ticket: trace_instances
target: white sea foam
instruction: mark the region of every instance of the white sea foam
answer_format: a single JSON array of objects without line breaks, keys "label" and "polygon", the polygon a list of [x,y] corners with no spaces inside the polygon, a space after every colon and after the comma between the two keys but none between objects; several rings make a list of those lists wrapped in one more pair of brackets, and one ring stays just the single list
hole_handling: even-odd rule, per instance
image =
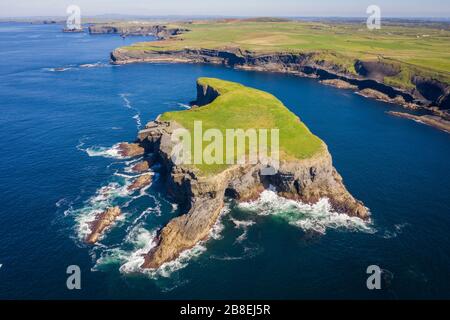
[{"label": "white sea foam", "polygon": [[191,109],[192,107],[190,105],[181,103],[178,103],[178,106],[184,109]]},{"label": "white sea foam", "polygon": [[82,68],[86,68],[103,67],[109,67],[110,65],[110,64],[99,61],[100,62],[92,63],[80,64],[79,67]]},{"label": "white sea foam", "polygon": [[231,218],[230,219],[233,223],[235,226],[235,228],[243,230],[243,233],[239,236],[236,238],[236,242],[242,242],[247,239],[248,230],[251,226],[255,224],[255,222],[251,220],[239,220]]},{"label": "white sea foam", "polygon": [[94,195],[87,200],[82,208],[74,210],[71,207],[66,214],[74,214],[77,227],[77,233],[80,240],[85,239],[87,235],[91,233],[91,225],[97,216],[112,205],[112,201],[120,197],[125,197],[129,196],[130,192],[127,188],[129,184],[128,182],[123,185],[116,182],[113,182],[98,189]]},{"label": "white sea foam", "polygon": [[117,159],[126,159],[130,157],[125,157],[120,154],[120,147],[119,149],[120,144],[116,144],[111,147],[109,147],[93,146],[85,149],[80,149],[85,152],[91,157],[101,157]]},{"label": "white sea foam", "polygon": [[62,72],[67,71],[72,69],[72,67],[59,67],[55,68],[44,68],[43,70],[51,72]]},{"label": "white sea foam", "polygon": [[314,231],[325,235],[327,229],[345,229],[351,231],[358,231],[371,233],[375,232],[370,225],[370,222],[366,222],[359,218],[355,217],[351,217],[345,214],[334,212],[329,201],[330,200],[324,198],[312,205],[305,204],[300,202],[286,199],[279,196],[273,191],[267,190],[263,192],[258,200],[252,202],[242,203],[237,206],[241,208],[256,212],[259,215],[275,215],[281,217],[286,220],[291,224],[307,231]]},{"label": "white sea foam", "polygon": [[395,238],[400,234],[402,233],[404,228],[408,227],[410,225],[407,223],[403,223],[399,224],[395,224],[393,230],[385,230],[381,236],[385,239],[390,239]]},{"label": "white sea foam", "polygon": [[130,95],[131,94],[123,93],[119,95],[123,100],[124,101],[124,105],[126,108],[131,110],[135,112],[135,114],[133,117],[133,118],[136,122],[137,129],[140,130],[142,126],[141,114],[139,109],[135,108],[131,103],[131,102],[128,98]]}]

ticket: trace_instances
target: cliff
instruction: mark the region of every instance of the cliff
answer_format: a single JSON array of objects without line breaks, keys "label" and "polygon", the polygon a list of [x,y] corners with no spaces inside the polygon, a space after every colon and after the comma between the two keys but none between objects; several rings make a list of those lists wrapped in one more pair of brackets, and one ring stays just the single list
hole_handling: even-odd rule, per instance
[{"label": "cliff", "polygon": [[170,27],[163,25],[143,23],[112,23],[108,24],[96,24],[89,26],[89,34],[118,34],[124,36],[139,36],[152,35],[160,39],[168,39],[187,30],[182,28]]},{"label": "cliff", "polygon": [[[385,79],[399,72],[395,67],[379,61],[364,62],[358,59],[354,65],[356,74],[350,72],[341,66],[325,60],[318,59],[314,53],[259,53],[237,49],[218,50],[214,49],[194,49],[186,48],[178,50],[140,50],[139,47],[119,48],[111,52],[111,61],[115,64],[164,62],[169,63],[197,63],[216,64],[239,69],[272,72],[288,73],[306,77],[313,77],[324,81],[329,84],[334,82],[338,87],[349,88],[362,92],[364,96],[414,109],[419,107],[426,108],[432,111],[434,106],[442,112],[435,114],[446,117],[450,108],[450,86],[446,83],[429,77],[413,76],[410,89],[400,88],[389,84]],[[372,91],[363,91],[368,88]]]},{"label": "cliff", "polygon": [[[163,264],[176,258],[183,251],[192,247],[209,236],[210,231],[220,215],[226,196],[241,202],[257,198],[261,191],[270,187],[275,189],[279,195],[308,203],[314,203],[323,197],[327,197],[335,210],[364,219],[368,219],[368,209],[348,192],[344,185],[341,177],[332,165],[332,159],[325,144],[310,132],[303,123],[274,97],[267,93],[222,80],[202,78],[197,82],[197,108],[184,111],[163,114],[158,119],[147,124],[146,128],[139,133],[139,143],[150,153],[154,153],[161,166],[161,176],[168,194],[179,206],[184,213],[171,221],[159,231],[157,246],[146,255],[142,268],[157,268]],[[225,166],[216,166],[212,171],[209,167],[174,163],[171,157],[174,146],[172,135],[175,129],[189,128],[189,121],[195,119],[204,121],[206,126],[210,127],[210,114],[214,114],[220,121],[216,123],[222,131],[221,123],[226,122],[220,113],[230,111],[230,118],[235,113],[232,106],[237,100],[242,102],[237,107],[242,111],[234,121],[244,118],[242,125],[249,123],[248,127],[257,126],[259,120],[280,129],[280,151],[282,155],[279,168],[274,175],[262,175],[265,165],[245,163]],[[275,118],[280,118],[282,122],[275,122]],[[296,130],[293,135],[289,130]],[[283,130],[287,133],[285,137]]]}]

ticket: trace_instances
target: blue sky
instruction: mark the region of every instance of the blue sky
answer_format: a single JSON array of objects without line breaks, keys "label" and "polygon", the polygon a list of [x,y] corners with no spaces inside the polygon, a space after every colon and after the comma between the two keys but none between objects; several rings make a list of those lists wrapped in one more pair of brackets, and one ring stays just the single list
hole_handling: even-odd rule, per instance
[{"label": "blue sky", "polygon": [[79,5],[84,15],[112,14],[113,13],[143,15],[214,15],[237,16],[344,16],[348,17],[357,16],[366,16],[366,8],[372,4],[380,6],[383,16],[408,17],[450,17],[450,0],[320,0],[0,0],[0,16],[5,17],[30,16],[64,16],[67,5],[74,4]]}]

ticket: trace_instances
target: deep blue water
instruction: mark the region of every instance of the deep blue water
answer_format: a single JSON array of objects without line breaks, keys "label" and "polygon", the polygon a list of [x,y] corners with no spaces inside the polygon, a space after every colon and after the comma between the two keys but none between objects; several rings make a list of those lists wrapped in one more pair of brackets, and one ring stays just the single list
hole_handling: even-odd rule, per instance
[{"label": "deep blue water", "polygon": [[[389,116],[384,112],[397,107],[363,98],[352,93],[320,85],[314,80],[285,75],[238,71],[220,67],[193,65],[142,65],[112,66],[108,64],[109,52],[116,47],[139,40],[135,38],[122,39],[112,35],[62,34],[58,25],[0,24],[0,265],[0,298],[144,298],[148,299],[193,298],[391,298],[450,298],[450,169],[450,135],[414,122]],[[248,207],[230,205],[230,212],[222,218],[214,238],[189,253],[190,258],[182,259],[155,274],[132,273],[140,252],[146,251],[156,229],[178,213],[159,190],[157,181],[142,194],[123,194],[123,186],[128,180],[130,161],[102,156],[117,142],[134,140],[140,121],[144,124],[166,110],[178,110],[195,97],[195,79],[201,76],[218,77],[269,91],[280,99],[308,125],[311,130],[326,142],[349,190],[369,207],[372,213],[372,224],[364,225],[335,216],[320,205],[310,208],[278,200]],[[125,217],[105,236],[101,247],[91,248],[80,242],[82,221],[96,210],[111,202],[124,206]],[[366,287],[366,268],[374,263],[393,274],[391,285],[379,291],[369,291]],[[82,290],[66,290],[66,267],[73,264],[79,265],[82,271]]]}]

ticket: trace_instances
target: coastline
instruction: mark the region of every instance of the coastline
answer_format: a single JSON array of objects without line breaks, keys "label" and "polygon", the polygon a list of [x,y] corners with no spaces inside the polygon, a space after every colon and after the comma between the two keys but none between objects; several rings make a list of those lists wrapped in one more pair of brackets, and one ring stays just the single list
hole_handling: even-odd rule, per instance
[{"label": "coastline", "polygon": [[450,121],[445,120],[436,116],[426,115],[422,115],[420,116],[407,113],[391,111],[388,111],[387,114],[401,118],[412,120],[432,127],[450,134]]},{"label": "coastline", "polygon": [[432,114],[446,120],[450,120],[450,114],[446,109],[450,99],[450,87],[436,80],[416,77],[417,86],[425,87],[429,90],[439,90],[444,92],[433,101],[426,100],[417,89],[407,90],[386,84],[377,80],[351,74],[342,70],[337,66],[325,62],[318,64],[310,54],[276,53],[270,54],[258,54],[238,49],[228,50],[190,49],[177,50],[173,51],[128,50],[124,48],[119,48],[110,53],[110,62],[117,65],[141,63],[185,63],[221,65],[237,69],[253,71],[292,74],[297,76],[317,79],[323,84],[333,86],[340,89],[350,89],[364,97],[398,105],[406,109],[413,110],[421,109],[426,110]]}]

